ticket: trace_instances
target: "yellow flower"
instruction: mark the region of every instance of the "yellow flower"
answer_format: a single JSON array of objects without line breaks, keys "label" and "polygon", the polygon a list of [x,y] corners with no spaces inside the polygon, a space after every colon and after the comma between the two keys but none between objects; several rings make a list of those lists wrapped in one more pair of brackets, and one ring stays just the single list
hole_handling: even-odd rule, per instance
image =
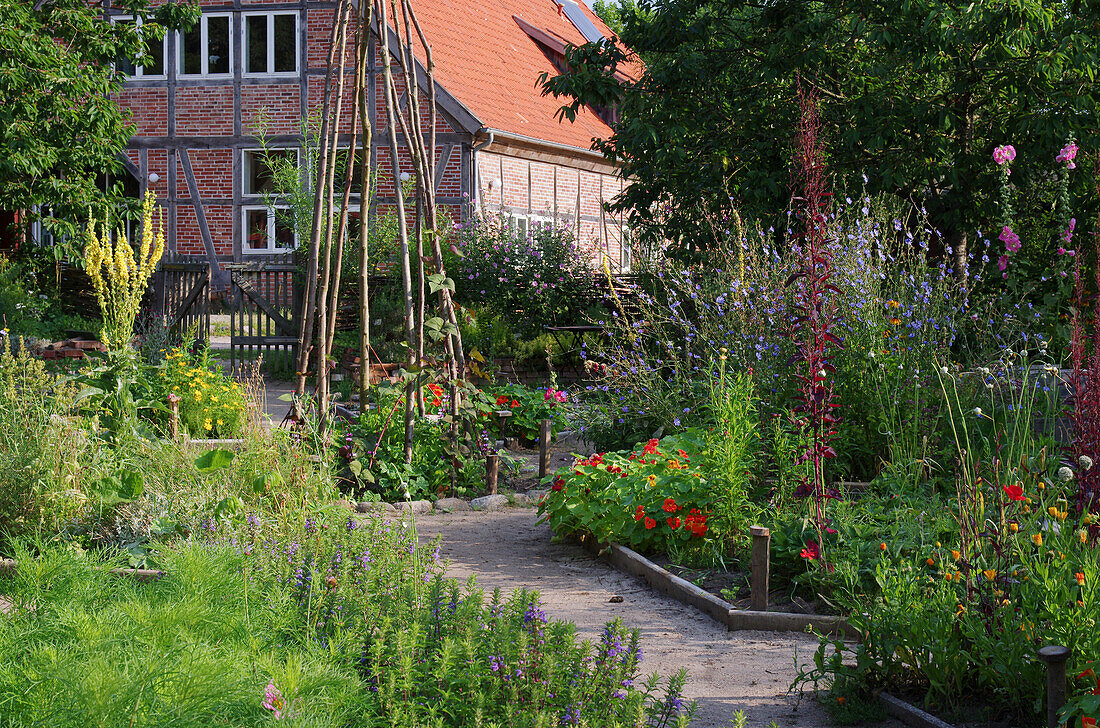
[{"label": "yellow flower", "polygon": [[1077,534],[1080,543],[1085,544],[1087,541],[1087,532],[1084,530],[1080,530]]},{"label": "yellow flower", "polygon": [[996,570],[992,569],[987,569],[982,572],[986,579],[990,581],[993,581],[997,574]]},{"label": "yellow flower", "polygon": [[953,550],[952,549],[951,554],[953,560],[958,561],[961,557],[961,553],[957,550]]},{"label": "yellow flower", "polygon": [[1031,540],[1035,543],[1036,546],[1042,546],[1043,542],[1043,538],[1041,533],[1036,533],[1031,536]]},{"label": "yellow flower", "polygon": [[1019,528],[1018,524],[1013,522],[1009,524],[1009,528],[1012,533],[1014,533],[1018,532]]},{"label": "yellow flower", "polygon": [[953,573],[946,573],[945,572],[944,577],[946,581],[952,581],[953,577]]},{"label": "yellow flower", "polygon": [[212,422],[209,418],[204,421],[204,429],[208,431],[212,429]]},{"label": "yellow flower", "polygon": [[647,483],[647,487],[651,487],[655,484],[656,480],[656,476],[653,474],[651,474],[646,477]]}]

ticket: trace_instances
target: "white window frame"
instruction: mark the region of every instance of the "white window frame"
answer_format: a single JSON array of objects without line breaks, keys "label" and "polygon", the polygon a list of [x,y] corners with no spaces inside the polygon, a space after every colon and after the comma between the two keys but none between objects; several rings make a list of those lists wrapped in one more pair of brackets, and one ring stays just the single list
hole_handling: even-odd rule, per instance
[{"label": "white window frame", "polygon": [[[135,79],[163,79],[167,77],[168,55],[168,36],[167,32],[161,41],[162,45],[161,61],[162,73],[157,74],[153,73],[145,73],[144,66],[134,64],[134,74],[128,76],[128,78]],[[139,16],[123,15],[111,16],[112,24],[120,22],[128,22],[133,21],[136,28],[140,29],[143,24],[143,19]]]},{"label": "white window frame", "polygon": [[620,272],[625,273],[631,273],[633,265],[633,258],[632,237],[630,233],[630,226],[626,223],[620,224]]},{"label": "white window frame", "polygon": [[[242,232],[241,249],[242,255],[267,255],[291,252],[296,248],[299,242],[296,233],[292,230],[294,241],[292,247],[278,247],[274,245],[275,239],[275,223],[278,211],[286,211],[290,207],[285,205],[243,205],[241,209]],[[255,211],[265,211],[267,215],[267,230],[266,230],[268,246],[262,249],[255,249],[250,246],[247,239],[248,233],[248,214]]]},{"label": "white window frame", "polygon": [[[241,58],[243,66],[242,75],[250,77],[263,76],[290,77],[298,75],[300,71],[301,59],[301,50],[299,42],[301,21],[298,11],[257,11],[242,13],[242,39],[244,46]],[[295,66],[293,71],[275,71],[274,19],[276,15],[290,15],[294,17],[294,52]],[[249,41],[248,32],[248,17],[267,16],[267,34],[268,42],[266,51],[267,71],[248,71],[248,62]]]},{"label": "white window frame", "polygon": [[[242,176],[240,189],[243,197],[256,198],[262,198],[265,193],[248,191],[248,183],[251,176],[251,166],[252,166],[250,154],[255,154],[262,155],[265,151],[261,148],[247,148],[242,150],[241,167]],[[276,152],[288,150],[293,150],[296,155],[296,166],[300,173],[302,160],[302,153],[300,148],[296,146],[289,146],[285,147],[273,147],[268,150],[270,152]]]},{"label": "white window frame", "polygon": [[[185,73],[185,55],[184,32],[177,30],[177,75],[184,78],[196,78],[209,76],[219,78],[228,78],[234,75],[234,27],[233,12],[214,12],[212,13],[202,13],[200,20],[200,44],[202,52],[200,54],[200,73]],[[219,17],[228,17],[228,49],[229,59],[227,73],[209,73],[209,56],[208,19]]]}]

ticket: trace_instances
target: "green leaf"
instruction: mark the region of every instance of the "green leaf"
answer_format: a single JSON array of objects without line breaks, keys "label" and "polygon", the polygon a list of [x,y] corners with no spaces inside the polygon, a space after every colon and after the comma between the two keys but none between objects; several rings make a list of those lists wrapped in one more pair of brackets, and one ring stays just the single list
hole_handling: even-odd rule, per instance
[{"label": "green leaf", "polygon": [[212,449],[195,459],[195,467],[202,473],[209,473],[228,466],[234,458],[234,453],[230,451],[222,449]]}]

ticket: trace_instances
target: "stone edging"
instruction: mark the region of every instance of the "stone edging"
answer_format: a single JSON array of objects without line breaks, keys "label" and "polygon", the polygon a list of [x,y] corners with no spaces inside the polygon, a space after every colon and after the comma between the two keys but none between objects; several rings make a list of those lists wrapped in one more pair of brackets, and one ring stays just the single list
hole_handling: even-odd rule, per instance
[{"label": "stone edging", "polygon": [[511,495],[497,494],[488,495],[468,500],[457,498],[446,498],[435,501],[421,500],[389,503],[381,501],[366,501],[357,503],[344,499],[335,501],[336,505],[361,513],[381,512],[385,515],[395,515],[403,513],[411,513],[417,515],[471,511],[497,511],[509,506],[531,507],[536,506],[547,491],[537,489],[522,493],[516,493]]},{"label": "stone edging", "polygon": [[665,569],[629,548],[616,543],[600,544],[590,537],[581,537],[577,539],[591,550],[599,552],[615,568],[643,579],[652,587],[681,602],[695,607],[720,623],[726,625],[729,631],[747,630],[804,632],[811,628],[825,634],[841,635],[846,639],[857,640],[861,637],[849,626],[843,617],[779,612],[742,610]]}]

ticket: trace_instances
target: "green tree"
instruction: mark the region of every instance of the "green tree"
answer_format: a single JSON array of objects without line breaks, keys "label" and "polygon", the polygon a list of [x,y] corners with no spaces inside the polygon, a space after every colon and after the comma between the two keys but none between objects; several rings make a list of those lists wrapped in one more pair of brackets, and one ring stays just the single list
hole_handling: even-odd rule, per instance
[{"label": "green tree", "polygon": [[947,0],[843,0],[833,3],[781,0],[765,3],[729,0],[640,0],[637,10],[621,7],[622,41],[646,60],[645,72],[634,82],[613,70],[632,60],[627,51],[606,42],[573,49],[566,60],[570,73],[545,80],[544,91],[568,101],[561,114],[570,119],[582,103],[618,108],[619,122],[612,137],[595,141],[595,147],[621,164],[634,183],[616,204],[631,213],[641,232],[678,241],[684,249],[707,243],[735,207],[757,215],[774,215],[788,206],[791,146],[797,116],[796,79],[817,87],[822,100],[830,167],[841,185],[864,185],[871,192],[886,192],[922,204],[957,255],[966,254],[967,233],[995,218],[990,200],[997,186],[989,155],[998,144],[1016,143],[1024,156],[1049,171],[1058,148],[1072,131],[1086,150],[1095,149],[1100,93],[1093,74],[1100,63],[1100,10],[1092,3],[1025,0],[965,4]]},{"label": "green tree", "polygon": [[121,168],[120,155],[133,131],[126,112],[111,98],[121,90],[124,76],[115,66],[119,60],[140,65],[147,51],[147,40],[163,38],[166,28],[188,26],[197,16],[197,6],[169,4],[150,12],[146,0],[131,0],[123,6],[130,15],[144,19],[139,29],[135,23],[111,23],[100,4],[79,0],[0,0],[0,207],[11,210],[51,210],[50,225],[56,233],[74,234],[76,217],[87,218],[87,208],[111,196],[102,179]]}]

